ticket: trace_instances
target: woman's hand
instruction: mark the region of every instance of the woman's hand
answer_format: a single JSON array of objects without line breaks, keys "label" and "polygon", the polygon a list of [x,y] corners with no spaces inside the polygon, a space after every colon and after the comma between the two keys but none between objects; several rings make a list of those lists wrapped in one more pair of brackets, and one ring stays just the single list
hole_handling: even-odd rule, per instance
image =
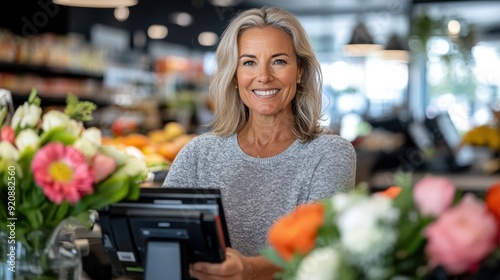
[{"label": "woman's hand", "polygon": [[220,263],[215,263],[199,262],[191,265],[189,271],[192,277],[194,277],[200,280],[252,280],[252,268],[248,259],[237,251],[231,248],[226,248],[226,258],[224,262]]}]

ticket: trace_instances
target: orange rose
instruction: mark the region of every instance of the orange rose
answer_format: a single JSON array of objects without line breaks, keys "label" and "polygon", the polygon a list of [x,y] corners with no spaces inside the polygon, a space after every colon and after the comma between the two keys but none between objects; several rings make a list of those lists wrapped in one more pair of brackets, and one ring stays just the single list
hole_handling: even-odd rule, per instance
[{"label": "orange rose", "polygon": [[280,255],[284,260],[290,260],[296,253],[304,255],[313,249],[315,245],[319,227],[324,223],[324,205],[320,203],[299,205],[294,211],[287,215],[282,217],[271,226],[269,233],[269,241],[271,245]]},{"label": "orange rose", "polygon": [[497,182],[492,185],[488,190],[486,194],[486,197],[485,201],[488,209],[495,217],[498,223],[500,224],[500,182]]},{"label": "orange rose", "polygon": [[402,188],[398,186],[391,186],[389,187],[383,191],[378,192],[378,194],[385,196],[391,199],[393,199],[397,197],[400,193],[402,190]]}]

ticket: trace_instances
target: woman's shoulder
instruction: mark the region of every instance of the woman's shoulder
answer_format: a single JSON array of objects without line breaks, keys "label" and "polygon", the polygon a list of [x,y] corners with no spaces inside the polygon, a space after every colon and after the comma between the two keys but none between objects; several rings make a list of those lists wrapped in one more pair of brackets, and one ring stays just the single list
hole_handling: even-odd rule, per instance
[{"label": "woman's shoulder", "polygon": [[311,141],[312,146],[316,149],[320,151],[328,153],[328,152],[336,154],[343,153],[347,153],[355,156],[355,151],[354,147],[350,141],[336,134],[321,134],[317,137]]},{"label": "woman's shoulder", "polygon": [[217,146],[224,145],[229,141],[230,137],[222,137],[218,136],[213,133],[209,132],[208,132],[201,134],[194,137],[188,144],[191,146],[198,147],[196,148],[205,147],[212,147],[212,148]]},{"label": "woman's shoulder", "polygon": [[324,144],[332,144],[352,146],[351,142],[344,138],[339,135],[335,134],[328,134],[324,133],[326,134],[321,134],[312,141],[317,143],[321,145]]}]

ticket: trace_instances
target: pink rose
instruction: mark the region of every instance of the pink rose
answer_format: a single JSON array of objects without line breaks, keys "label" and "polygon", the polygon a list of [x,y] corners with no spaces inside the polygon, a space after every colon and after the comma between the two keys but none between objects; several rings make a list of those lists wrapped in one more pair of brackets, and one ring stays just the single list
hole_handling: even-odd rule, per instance
[{"label": "pink rose", "polygon": [[114,159],[112,158],[99,153],[97,153],[92,159],[91,167],[93,170],[94,177],[93,182],[96,183],[101,181],[107,177],[113,172],[114,172],[117,166],[117,165]]},{"label": "pink rose", "polygon": [[0,141],[6,141],[12,144],[16,143],[15,142],[15,133],[12,127],[8,126],[4,126],[1,130],[0,137]]},{"label": "pink rose", "polygon": [[488,212],[483,202],[479,200],[472,194],[466,194],[458,205],[445,211],[436,221],[428,226],[425,231],[425,235],[428,240],[425,250],[429,258],[429,264],[431,268],[439,265],[443,266],[448,273],[455,275],[462,273],[470,269],[476,265],[494,249],[496,244],[495,239],[498,229],[498,227],[492,214]]},{"label": "pink rose", "polygon": [[447,177],[433,176],[427,176],[420,180],[414,187],[413,193],[414,201],[421,214],[428,216],[438,216],[452,204],[455,193],[455,187],[451,181]]}]

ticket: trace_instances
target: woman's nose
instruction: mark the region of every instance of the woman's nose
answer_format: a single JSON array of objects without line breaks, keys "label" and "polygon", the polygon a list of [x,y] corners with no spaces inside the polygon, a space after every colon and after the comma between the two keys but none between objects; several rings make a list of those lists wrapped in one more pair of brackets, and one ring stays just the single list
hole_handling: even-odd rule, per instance
[{"label": "woman's nose", "polygon": [[259,69],[258,77],[258,81],[263,83],[268,82],[272,80],[272,75],[270,67],[267,65],[263,66],[262,65]]}]

